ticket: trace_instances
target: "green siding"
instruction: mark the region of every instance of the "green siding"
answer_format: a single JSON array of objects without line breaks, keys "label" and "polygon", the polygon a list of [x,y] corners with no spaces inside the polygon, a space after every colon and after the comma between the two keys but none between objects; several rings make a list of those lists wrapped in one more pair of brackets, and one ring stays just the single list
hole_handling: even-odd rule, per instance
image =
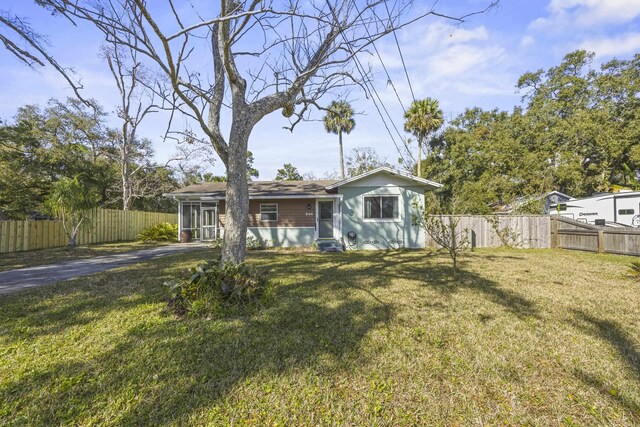
[{"label": "green siding", "polygon": [[311,227],[249,227],[246,235],[255,237],[267,242],[269,246],[278,246],[287,247],[312,245],[315,241],[315,229]]},{"label": "green siding", "polygon": [[[383,187],[341,187],[338,192],[343,195],[342,210],[342,233],[347,249],[384,249],[411,248],[423,248],[425,244],[424,232],[412,225],[412,203],[414,199],[423,201],[424,189],[420,187],[407,187],[385,186]],[[399,218],[395,220],[369,221],[364,219],[364,195],[397,195],[399,199]],[[354,231],[357,236],[355,245],[350,245],[347,235],[350,231]]]}]

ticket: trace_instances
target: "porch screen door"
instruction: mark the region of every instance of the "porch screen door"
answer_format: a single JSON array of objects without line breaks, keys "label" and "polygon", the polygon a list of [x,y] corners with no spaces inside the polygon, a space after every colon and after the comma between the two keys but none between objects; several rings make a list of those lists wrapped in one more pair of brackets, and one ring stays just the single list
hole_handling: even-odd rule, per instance
[{"label": "porch screen door", "polygon": [[217,212],[217,208],[212,208],[210,209],[203,209],[202,230],[202,240],[212,240],[216,238],[216,228]]},{"label": "porch screen door", "polygon": [[318,218],[318,237],[322,239],[330,239],[334,237],[333,232],[333,201],[319,201],[318,204],[319,215]]}]

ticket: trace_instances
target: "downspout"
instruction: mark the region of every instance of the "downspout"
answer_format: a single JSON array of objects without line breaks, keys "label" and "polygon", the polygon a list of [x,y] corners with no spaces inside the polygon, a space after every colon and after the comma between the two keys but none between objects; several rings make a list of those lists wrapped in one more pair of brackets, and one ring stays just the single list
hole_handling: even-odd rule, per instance
[{"label": "downspout", "polygon": [[617,196],[615,195],[613,195],[613,200],[614,216],[614,223],[617,223]]}]

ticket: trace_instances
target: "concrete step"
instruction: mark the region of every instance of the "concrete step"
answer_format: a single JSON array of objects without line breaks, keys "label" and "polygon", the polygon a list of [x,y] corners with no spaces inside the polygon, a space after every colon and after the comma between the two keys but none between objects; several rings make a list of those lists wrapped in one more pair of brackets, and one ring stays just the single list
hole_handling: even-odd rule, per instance
[{"label": "concrete step", "polygon": [[318,240],[317,242],[316,240],[318,251],[327,252],[341,252],[343,251],[343,247],[341,243],[335,240]]}]

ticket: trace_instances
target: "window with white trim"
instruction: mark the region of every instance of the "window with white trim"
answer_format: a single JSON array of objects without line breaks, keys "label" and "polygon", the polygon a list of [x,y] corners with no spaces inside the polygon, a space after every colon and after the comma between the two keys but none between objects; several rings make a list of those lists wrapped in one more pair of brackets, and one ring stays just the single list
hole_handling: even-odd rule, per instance
[{"label": "window with white trim", "polygon": [[260,203],[260,221],[278,221],[278,203]]},{"label": "window with white trim", "polygon": [[365,211],[364,214],[364,219],[396,219],[399,217],[398,200],[398,196],[368,196],[364,198]]}]

